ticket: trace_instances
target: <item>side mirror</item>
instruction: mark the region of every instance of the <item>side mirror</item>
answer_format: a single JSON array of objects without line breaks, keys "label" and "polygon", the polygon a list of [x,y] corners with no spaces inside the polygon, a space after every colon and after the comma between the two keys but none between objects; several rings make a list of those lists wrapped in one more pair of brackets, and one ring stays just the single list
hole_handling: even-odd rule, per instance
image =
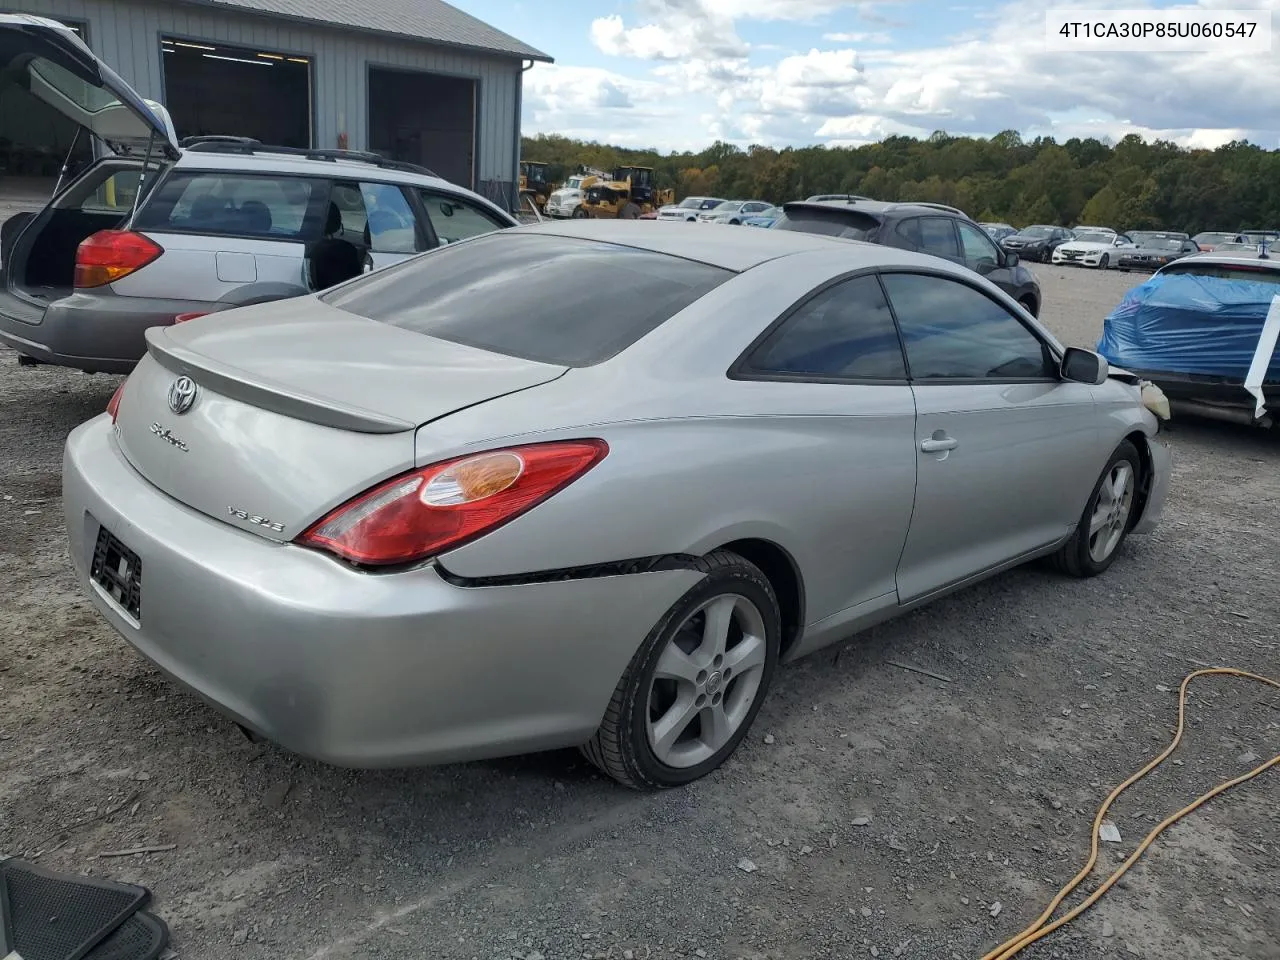
[{"label": "side mirror", "polygon": [[1015,268],[1019,263],[1019,255],[1015,253],[1007,252],[1004,255],[1004,263],[1007,268]]},{"label": "side mirror", "polygon": [[1105,358],[1095,352],[1075,347],[1067,347],[1061,363],[1061,374],[1064,380],[1093,385],[1100,385],[1106,382],[1109,374],[1109,366]]}]

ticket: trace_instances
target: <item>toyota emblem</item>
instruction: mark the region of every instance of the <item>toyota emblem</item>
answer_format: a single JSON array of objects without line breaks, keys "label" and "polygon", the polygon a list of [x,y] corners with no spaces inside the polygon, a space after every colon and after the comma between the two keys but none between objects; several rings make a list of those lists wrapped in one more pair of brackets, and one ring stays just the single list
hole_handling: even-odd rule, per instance
[{"label": "toyota emblem", "polygon": [[189,376],[181,376],[173,382],[168,392],[168,405],[172,412],[179,415],[186,413],[194,404],[197,394],[197,385]]}]

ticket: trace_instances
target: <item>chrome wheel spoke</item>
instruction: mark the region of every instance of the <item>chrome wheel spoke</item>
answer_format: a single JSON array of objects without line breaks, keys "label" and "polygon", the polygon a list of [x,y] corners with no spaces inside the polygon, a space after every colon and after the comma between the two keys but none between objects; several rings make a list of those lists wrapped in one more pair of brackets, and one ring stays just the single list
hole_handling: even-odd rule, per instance
[{"label": "chrome wheel spoke", "polygon": [[651,727],[652,743],[653,749],[659,760],[669,763],[673,747],[699,712],[694,696],[690,693],[678,698]]},{"label": "chrome wheel spoke", "polygon": [[733,596],[722,596],[711,602],[704,610],[705,620],[701,651],[713,657],[725,652],[737,602],[737,598]]},{"label": "chrome wheel spoke", "polygon": [[737,724],[731,721],[726,711],[724,703],[721,701],[705,707],[701,712],[701,734],[700,739],[703,745],[713,753],[725,745],[731,738],[736,728]]},{"label": "chrome wheel spoke", "polygon": [[735,678],[756,669],[762,668],[766,658],[766,645],[763,637],[752,634],[744,634],[741,640],[725,654],[723,669],[726,675]]},{"label": "chrome wheel spoke", "polygon": [[693,658],[674,643],[668,643],[659,658],[655,671],[655,679],[665,679],[690,684],[696,683],[700,668]]},{"label": "chrome wheel spoke", "polygon": [[1100,502],[1091,519],[1089,530],[1090,537],[1094,538],[1110,524],[1110,514],[1104,505]]}]

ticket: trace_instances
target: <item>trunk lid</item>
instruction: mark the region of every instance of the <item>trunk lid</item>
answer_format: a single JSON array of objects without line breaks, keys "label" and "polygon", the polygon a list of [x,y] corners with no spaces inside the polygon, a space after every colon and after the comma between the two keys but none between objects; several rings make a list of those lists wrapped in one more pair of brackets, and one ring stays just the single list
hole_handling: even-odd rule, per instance
[{"label": "trunk lid", "polygon": [[470,406],[559,378],[568,368],[515,359],[451,343],[347,314],[308,296],[299,299],[221,312],[183,324],[147,330],[148,354],[129,377],[120,404],[115,433],[125,457],[152,484],[191,508],[255,534],[280,541],[290,540],[330,509],[386,478],[415,466],[414,438],[417,426]]},{"label": "trunk lid", "polygon": [[157,149],[172,160],[179,156],[176,133],[168,113],[160,104],[141,98],[134,89],[103,63],[71,29],[56,21],[28,14],[0,14],[0,76],[19,85],[102,141],[116,153],[140,153],[153,138]]}]

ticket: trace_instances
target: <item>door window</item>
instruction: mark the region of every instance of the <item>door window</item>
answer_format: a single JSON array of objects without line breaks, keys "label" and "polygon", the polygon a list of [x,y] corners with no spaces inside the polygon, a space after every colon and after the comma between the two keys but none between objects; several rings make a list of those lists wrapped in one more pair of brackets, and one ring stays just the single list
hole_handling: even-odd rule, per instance
[{"label": "door window", "polygon": [[416,219],[408,200],[401,188],[393,184],[370,183],[360,183],[360,190],[364,204],[367,230],[364,238],[373,253],[413,254],[421,249]]},{"label": "door window", "polygon": [[819,379],[867,379],[904,380],[906,375],[899,338],[879,282],[875,276],[863,276],[838,283],[820,292],[807,301],[776,329],[752,353],[745,366],[752,373]]},{"label": "door window", "polygon": [[954,260],[960,258],[952,220],[938,217],[925,217],[920,220],[921,252]]},{"label": "door window", "polygon": [[453,243],[508,226],[481,209],[461,199],[427,190],[420,190],[420,196],[434,231],[441,244]]},{"label": "door window", "polygon": [[898,222],[892,235],[895,241],[893,245],[902,248],[919,252],[922,246],[922,241],[920,227],[920,218],[911,218]]},{"label": "door window", "polygon": [[995,245],[984,231],[968,223],[957,221],[962,247],[962,254],[965,265],[976,271],[985,264],[993,267],[999,263],[999,256]]},{"label": "door window", "polygon": [[949,380],[1039,380],[1056,378],[1056,369],[1046,345],[1003,306],[967,284],[937,276],[908,273],[888,273],[882,277],[904,341],[912,381]]}]

